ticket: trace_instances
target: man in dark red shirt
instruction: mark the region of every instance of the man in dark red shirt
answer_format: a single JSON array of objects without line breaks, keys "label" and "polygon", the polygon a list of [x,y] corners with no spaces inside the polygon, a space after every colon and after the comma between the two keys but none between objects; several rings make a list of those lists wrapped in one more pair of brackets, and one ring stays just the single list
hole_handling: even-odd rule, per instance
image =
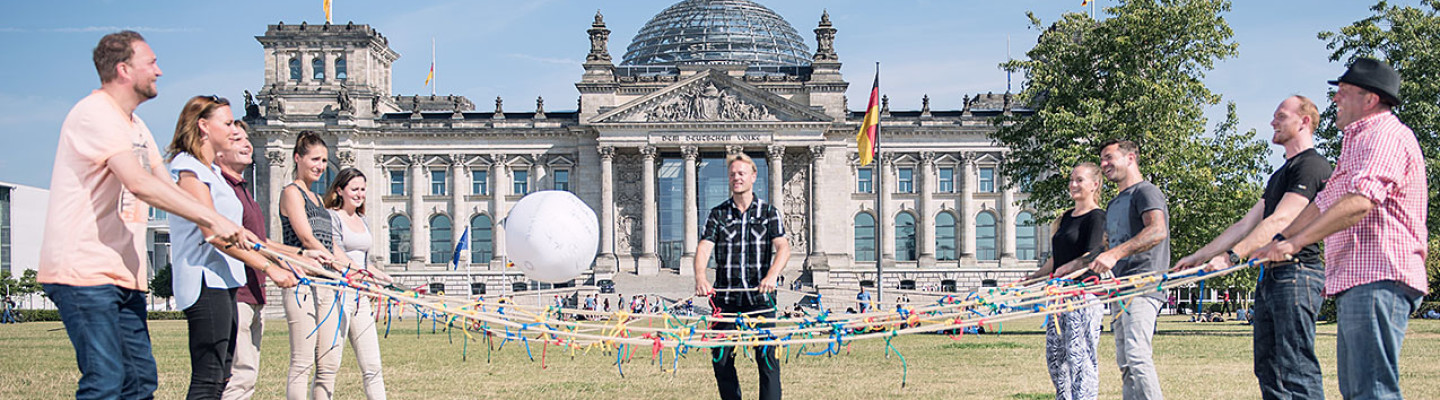
[{"label": "man in dark red shirt", "polygon": [[[237,319],[236,346],[230,379],[223,394],[223,399],[249,399],[253,394],[258,373],[259,351],[264,323],[261,312],[266,302],[264,290],[265,275],[246,267],[247,283],[237,291]],[[321,261],[323,252],[307,251],[267,240],[264,216],[254,198],[250,183],[244,179],[243,171],[253,163],[253,147],[248,138],[248,125],[237,119],[229,148],[217,151],[217,161],[221,168],[223,177],[233,189],[243,206],[242,226],[266,242],[265,246],[288,253],[297,253]]]}]

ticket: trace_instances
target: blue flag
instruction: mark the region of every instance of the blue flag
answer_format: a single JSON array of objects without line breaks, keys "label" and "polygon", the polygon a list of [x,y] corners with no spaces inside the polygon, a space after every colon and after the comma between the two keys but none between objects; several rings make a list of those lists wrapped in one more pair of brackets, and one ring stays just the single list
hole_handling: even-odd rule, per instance
[{"label": "blue flag", "polygon": [[468,225],[463,232],[461,237],[456,245],[453,255],[451,264],[453,270],[458,270],[460,260],[460,256],[462,252],[470,248],[469,239],[469,230]]}]

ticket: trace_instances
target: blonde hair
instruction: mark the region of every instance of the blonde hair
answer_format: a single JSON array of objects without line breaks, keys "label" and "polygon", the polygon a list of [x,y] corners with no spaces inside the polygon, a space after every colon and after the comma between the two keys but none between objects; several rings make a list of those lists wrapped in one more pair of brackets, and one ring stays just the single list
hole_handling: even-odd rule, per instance
[{"label": "blonde hair", "polygon": [[1085,161],[1087,162],[1082,162],[1076,165],[1075,169],[1084,168],[1089,171],[1083,173],[1090,178],[1098,183],[1094,191],[1097,195],[1103,187],[1105,182],[1102,178],[1100,167],[1096,163]]},{"label": "blonde hair", "polygon": [[758,173],[758,168],[752,158],[747,155],[743,153],[738,153],[728,156],[726,164],[728,170],[734,163],[738,162],[742,162],[750,165],[753,173]]},{"label": "blonde hair", "polygon": [[1292,97],[1300,101],[1297,114],[1302,117],[1309,117],[1310,119],[1309,128],[1312,133],[1318,129],[1317,127],[1320,120],[1320,114],[1315,103],[1303,95],[1295,94]]}]

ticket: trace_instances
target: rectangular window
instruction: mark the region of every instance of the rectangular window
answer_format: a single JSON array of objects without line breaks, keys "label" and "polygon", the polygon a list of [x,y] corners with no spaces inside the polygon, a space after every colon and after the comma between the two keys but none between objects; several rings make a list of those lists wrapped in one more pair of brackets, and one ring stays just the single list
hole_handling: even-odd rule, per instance
[{"label": "rectangular window", "polygon": [[446,179],[446,171],[442,169],[443,170],[431,170],[431,195],[443,195],[447,194]]},{"label": "rectangular window", "polygon": [[563,169],[556,169],[553,174],[554,186],[554,190],[565,191],[570,191],[570,178],[569,180],[570,171]]},{"label": "rectangular window", "polygon": [[12,240],[11,235],[11,193],[12,189],[8,187],[0,187],[0,272],[11,273],[11,268],[12,248],[11,244]]},{"label": "rectangular window", "polygon": [[401,170],[389,170],[390,187],[389,194],[395,196],[401,196],[405,195],[405,171]]},{"label": "rectangular window", "polygon": [[874,182],[873,178],[872,169],[868,168],[861,168],[858,170],[857,187],[857,193],[873,193],[873,186]]},{"label": "rectangular window", "polygon": [[991,193],[995,192],[995,172],[994,168],[979,168],[979,183],[978,192]]},{"label": "rectangular window", "polygon": [[914,176],[912,168],[898,168],[898,175],[897,188],[899,193],[914,193]]},{"label": "rectangular window", "polygon": [[528,170],[516,170],[512,172],[514,177],[513,186],[513,194],[528,194],[529,189],[528,180]]},{"label": "rectangular window", "polygon": [[941,193],[954,193],[954,168],[939,168],[939,183],[938,188]]},{"label": "rectangular window", "polygon": [[472,170],[472,195],[484,195],[488,194],[488,171],[484,170]]}]

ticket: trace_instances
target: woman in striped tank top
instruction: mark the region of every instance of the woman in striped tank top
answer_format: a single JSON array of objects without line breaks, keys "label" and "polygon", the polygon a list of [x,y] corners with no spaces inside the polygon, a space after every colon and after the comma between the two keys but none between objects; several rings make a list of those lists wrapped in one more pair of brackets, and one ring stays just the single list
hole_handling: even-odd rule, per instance
[{"label": "woman in striped tank top", "polygon": [[[317,400],[332,398],[336,372],[341,361],[340,318],[336,303],[339,293],[328,287],[306,285],[282,291],[282,298],[289,330],[291,354],[286,386],[286,399],[305,400],[310,394]],[[309,189],[327,171],[328,147],[317,133],[303,130],[296,139],[293,155],[295,180],[283,189],[279,200],[280,218],[284,244],[311,250],[324,251],[333,260],[345,260],[344,253],[334,241],[333,223],[330,213],[322,207],[320,198]]]}]

